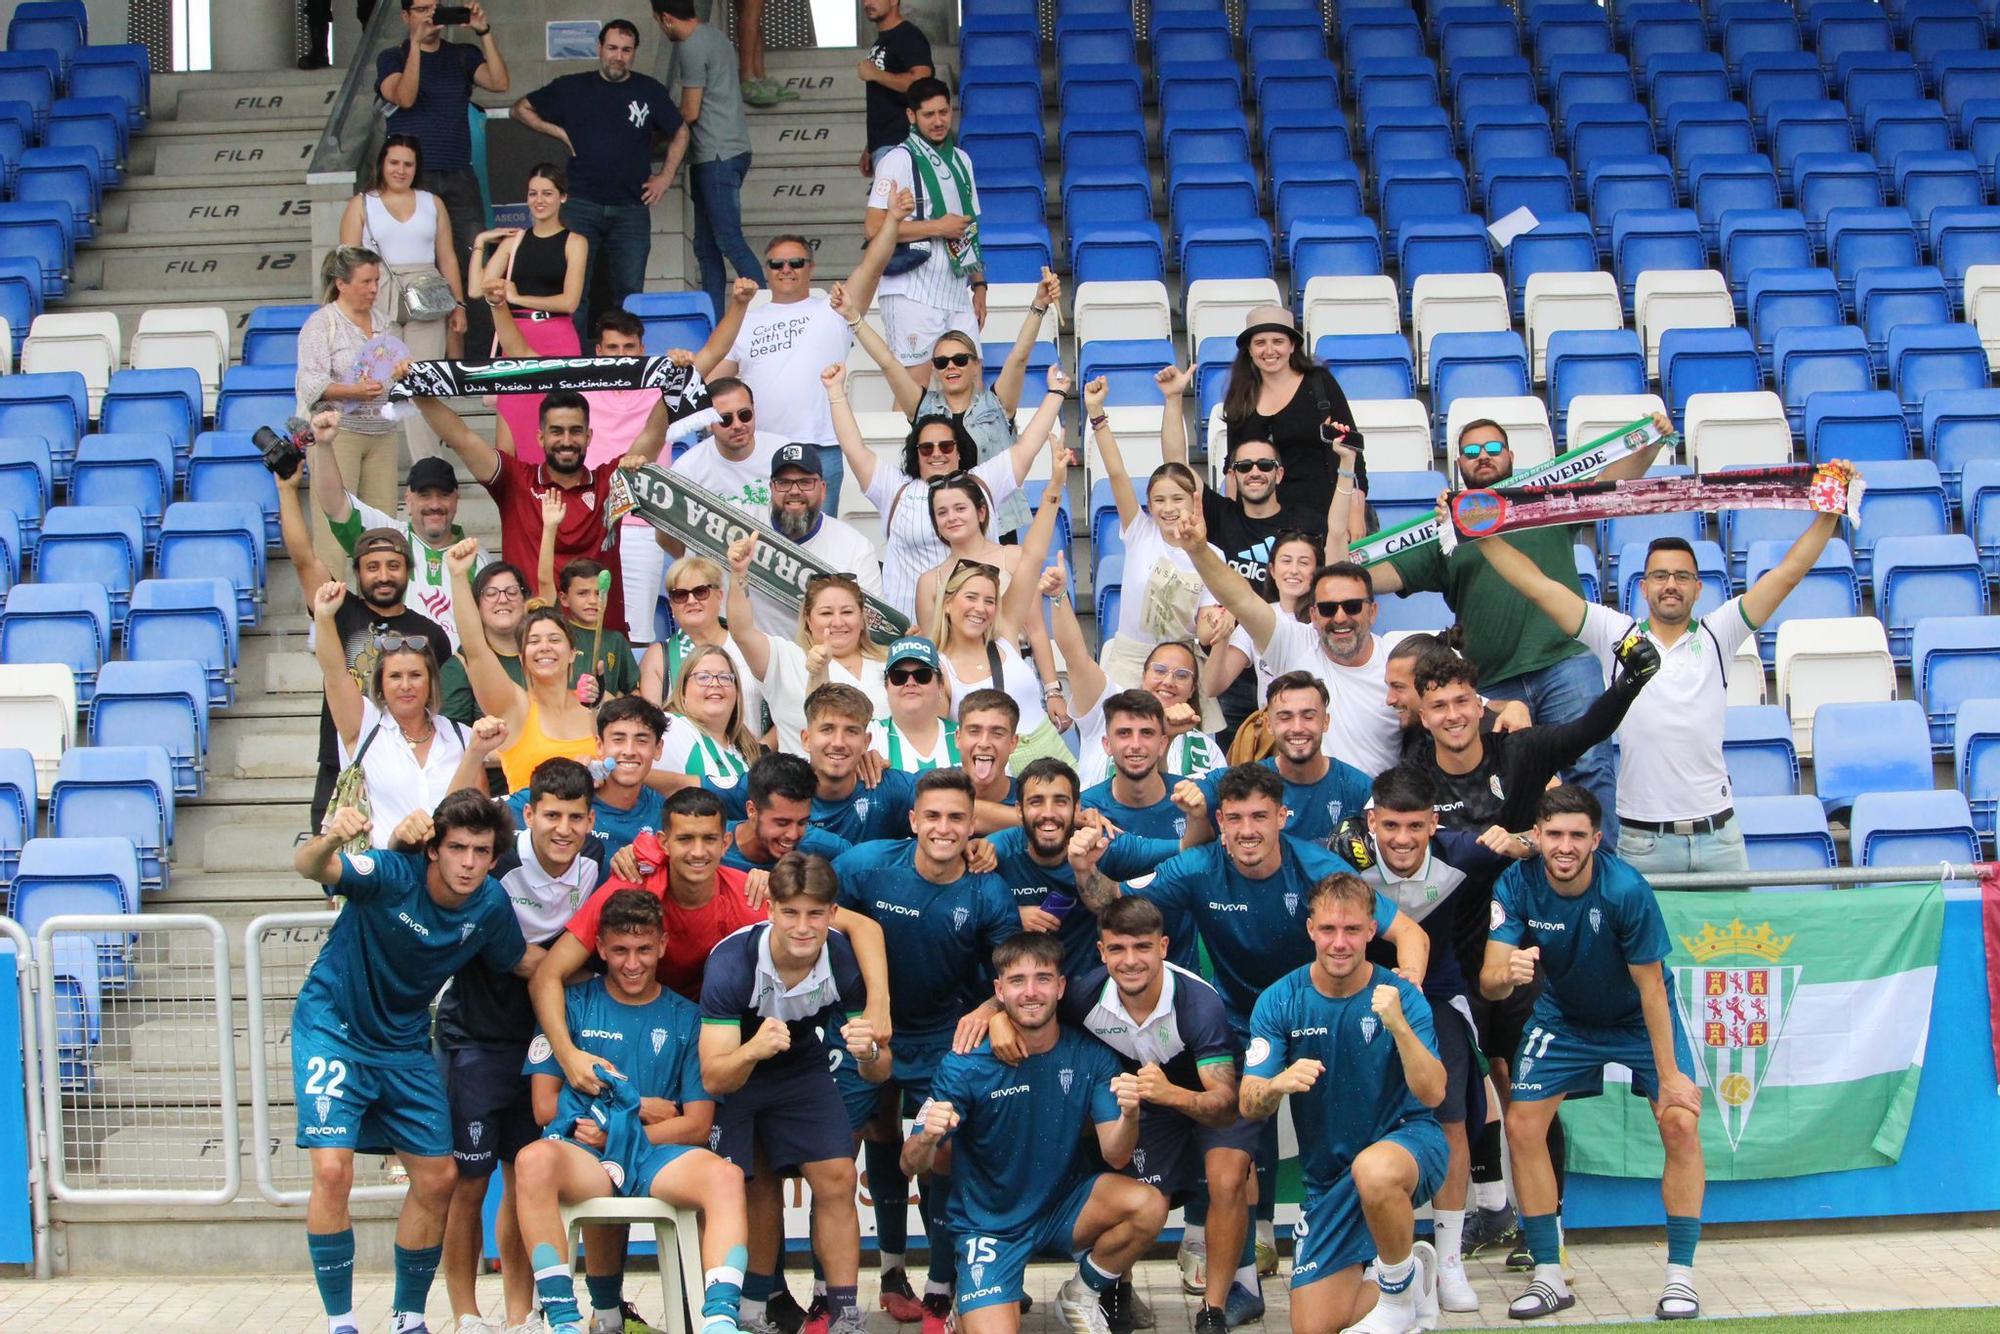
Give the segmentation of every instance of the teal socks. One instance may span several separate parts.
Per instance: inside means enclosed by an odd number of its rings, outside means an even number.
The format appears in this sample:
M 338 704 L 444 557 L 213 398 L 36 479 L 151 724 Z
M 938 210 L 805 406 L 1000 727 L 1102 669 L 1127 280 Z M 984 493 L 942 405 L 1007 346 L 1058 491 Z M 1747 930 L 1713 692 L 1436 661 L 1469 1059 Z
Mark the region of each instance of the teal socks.
M 315 1280 L 325 1313 L 330 1317 L 350 1316 L 353 1308 L 352 1285 L 355 1248 L 354 1232 L 350 1228 L 334 1233 L 307 1233 L 308 1248 L 313 1267 Z
M 1692 1267 L 1702 1225 L 1699 1217 L 1667 1215 L 1666 1232 L 1668 1253 L 1667 1264 Z
M 1556 1213 L 1532 1215 L 1523 1213 L 1520 1217 L 1520 1225 L 1523 1238 L 1529 1249 L 1532 1260 L 1538 1266 L 1559 1264 L 1561 1247 L 1560 1232 Z
M 533 1249 L 530 1261 L 534 1276 L 534 1286 L 546 1320 L 551 1327 L 578 1323 L 580 1319 L 569 1262 L 551 1245 L 543 1243 Z

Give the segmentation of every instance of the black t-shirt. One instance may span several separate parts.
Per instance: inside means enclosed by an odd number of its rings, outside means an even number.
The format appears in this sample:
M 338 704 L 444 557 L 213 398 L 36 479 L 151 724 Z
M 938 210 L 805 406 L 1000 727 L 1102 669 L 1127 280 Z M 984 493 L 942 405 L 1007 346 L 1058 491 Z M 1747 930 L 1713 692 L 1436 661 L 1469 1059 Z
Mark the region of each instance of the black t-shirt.
M 441 672 L 443 664 L 452 656 L 451 642 L 443 629 L 421 613 L 407 608 L 391 615 L 381 614 L 350 590 L 333 617 L 343 648 L 343 656 L 362 691 L 366 694 L 378 651 L 376 640 L 378 635 L 420 638 L 429 642 L 435 670 Z M 338 767 L 337 733 L 329 710 L 323 702 L 320 724 L 319 764 L 327 768 Z
M 528 101 L 541 118 L 565 130 L 578 153 L 567 164 L 571 196 L 604 205 L 640 205 L 643 182 L 651 175 L 654 143 L 672 139 L 683 123 L 667 88 L 649 76 L 635 73 L 619 83 L 608 82 L 595 70 L 561 76 L 529 95 Z
M 891 74 L 905 74 L 916 68 L 934 66 L 931 47 L 926 35 L 912 22 L 906 19 L 896 26 L 879 32 L 867 59 L 878 69 Z M 865 88 L 868 147 L 871 152 L 900 143 L 906 139 L 910 131 L 904 95 L 875 83 L 869 83 Z
M 1241 503 L 1206 487 L 1202 496 L 1204 515 L 1209 541 L 1221 550 L 1227 563 L 1269 601 L 1273 595 L 1269 574 L 1269 562 L 1278 533 L 1295 529 L 1312 534 L 1323 553 L 1326 534 L 1326 508 L 1313 512 L 1294 504 L 1281 502 L 1277 514 L 1262 518 L 1247 515 Z
M 1635 696 L 1619 688 L 1602 693 L 1578 718 L 1564 723 L 1540 724 L 1512 732 L 1493 732 L 1482 727 L 1483 757 L 1478 767 L 1466 774 L 1448 774 L 1436 764 L 1434 740 L 1419 727 L 1405 759 L 1429 770 L 1443 794 L 1436 806 L 1440 826 L 1481 832 L 1495 823 L 1512 832 L 1530 828 L 1542 793 L 1553 778 L 1596 744 L 1608 739 L 1621 723 Z
M 1280 503 L 1323 516 L 1332 502 L 1335 467 L 1334 455 L 1321 438 L 1321 422 L 1326 419 L 1353 425 L 1353 413 L 1336 379 L 1321 366 L 1304 378 L 1292 400 L 1273 415 L 1254 414 L 1226 422 L 1230 441 L 1242 438 L 1268 439 L 1276 449 L 1287 473 L 1280 489 Z M 1365 462 L 1358 452 L 1363 445 L 1360 431 L 1347 437 L 1356 451 L 1356 490 L 1367 490 Z

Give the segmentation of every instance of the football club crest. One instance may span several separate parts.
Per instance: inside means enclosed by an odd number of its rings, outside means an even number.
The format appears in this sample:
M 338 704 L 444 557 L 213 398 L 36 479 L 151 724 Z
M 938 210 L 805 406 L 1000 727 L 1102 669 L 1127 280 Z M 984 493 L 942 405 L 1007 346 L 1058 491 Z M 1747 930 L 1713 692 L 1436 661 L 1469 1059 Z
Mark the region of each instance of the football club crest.
M 986 1266 L 982 1264 L 971 1264 L 968 1269 L 975 1287 L 983 1286 L 983 1277 Z
M 969 910 L 962 905 L 953 909 L 951 915 L 955 931 L 962 931 L 969 918 Z
M 1186 821 L 1185 817 L 1176 817 L 1173 822 L 1174 833 L 1177 838 L 1184 836 L 1186 831 Z
M 612 1159 L 607 1158 L 601 1160 L 604 1169 L 614 1188 L 622 1188 L 625 1180 L 625 1171 L 623 1165 Z
M 460 938 L 462 942 L 469 939 L 476 929 L 476 923 L 467 922 L 461 925 Z
M 1144 1174 L 1146 1153 L 1145 1149 L 1134 1149 L 1131 1159 L 1135 1173 L 1141 1176 Z
M 1300 895 L 1296 892 L 1286 892 L 1283 897 L 1287 915 L 1296 916 L 1300 899 Z
M 467 1134 L 472 1145 L 476 1148 L 480 1145 L 485 1128 L 484 1121 L 475 1120 L 467 1124 Z
M 1489 777 L 1489 787 L 1495 798 L 1504 801 L 1505 794 L 1499 774 L 1495 773 Z
M 1362 1017 L 1360 1026 L 1365 1045 L 1371 1043 L 1379 1028 L 1379 1022 L 1373 1014 Z
M 1525 1082 L 1528 1078 L 1530 1071 L 1535 1063 L 1534 1058 L 1523 1056 L 1517 1063 L 1517 1070 L 1515 1076 L 1516 1081 Z
M 1589 924 L 1594 934 L 1601 934 L 1602 914 L 1600 908 L 1592 907 L 1588 913 Z
M 708 1147 L 712 1153 L 718 1149 L 721 1133 L 721 1125 L 712 1125 L 708 1138 Z
M 1072 1068 L 1064 1067 L 1058 1072 L 1059 1084 L 1063 1093 L 1067 1095 L 1071 1089 L 1074 1075 Z
M 318 1120 L 323 1123 L 330 1113 L 331 1101 L 329 1097 L 322 1095 L 314 1098 L 314 1109 Z
M 872 798 L 865 796 L 861 796 L 854 801 L 853 808 L 857 819 L 866 822 L 872 805 Z
M 532 1041 L 528 1050 L 528 1060 L 533 1063 L 540 1063 L 549 1060 L 552 1055 L 552 1044 L 549 1038 L 543 1034 L 538 1034 Z
M 1780 963 L 1796 937 L 1777 935 L 1767 921 L 1752 931 L 1738 918 L 1722 929 L 1705 922 L 1698 937 L 1682 937 L 1682 944 L 1695 960 L 1695 966 L 1674 968 L 1677 1003 L 1703 1073 L 1719 1104 L 1723 1130 L 1733 1150 L 1739 1145 L 1801 981 L 1803 966 Z
M 664 1028 L 655 1028 L 650 1031 L 649 1037 L 653 1054 L 657 1056 L 662 1051 L 668 1035 Z

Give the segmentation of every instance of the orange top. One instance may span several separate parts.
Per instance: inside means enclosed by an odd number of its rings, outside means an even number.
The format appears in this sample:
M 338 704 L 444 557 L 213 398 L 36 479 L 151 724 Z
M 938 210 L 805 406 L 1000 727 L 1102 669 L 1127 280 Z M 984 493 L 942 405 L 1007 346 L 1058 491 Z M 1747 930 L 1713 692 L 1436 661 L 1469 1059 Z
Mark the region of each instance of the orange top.
M 497 752 L 510 792 L 528 787 L 533 770 L 544 760 L 557 757 L 570 758 L 588 766 L 597 756 L 597 744 L 594 736 L 572 739 L 558 739 L 548 736 L 540 726 L 538 706 L 531 697 L 521 735 Z

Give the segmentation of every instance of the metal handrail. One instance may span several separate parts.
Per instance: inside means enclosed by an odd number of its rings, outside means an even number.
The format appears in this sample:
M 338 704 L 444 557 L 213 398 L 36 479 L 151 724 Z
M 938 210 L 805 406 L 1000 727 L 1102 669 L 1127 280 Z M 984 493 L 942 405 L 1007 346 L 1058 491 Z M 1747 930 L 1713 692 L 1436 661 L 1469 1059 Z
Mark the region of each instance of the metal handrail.
M 1653 888 L 1672 890 L 1740 890 L 1752 886 L 1857 886 L 1937 881 L 1979 881 L 2000 874 L 2000 863 L 1955 863 L 1944 862 L 1918 866 L 1831 868 L 1815 870 L 1779 870 L 1652 874 L 1644 877 Z
M 39 1050 L 36 1029 L 37 963 L 29 936 L 16 920 L 0 916 L 0 934 L 13 943 L 15 948 L 24 1082 L 23 1090 L 29 1139 L 29 1174 L 35 1278 L 52 1278 L 51 1233 L 47 1174 L 44 1162 L 45 1141 L 42 1099 L 36 1093 L 40 1087 Z
M 351 179 L 365 156 L 377 120 L 374 72 L 376 55 L 386 46 L 390 25 L 403 26 L 401 7 L 393 4 L 377 4 L 357 43 L 307 169 L 307 183 L 319 183 L 314 178 L 324 176 L 332 178 L 328 183 Z M 357 116 L 356 106 L 366 107 L 365 114 Z

